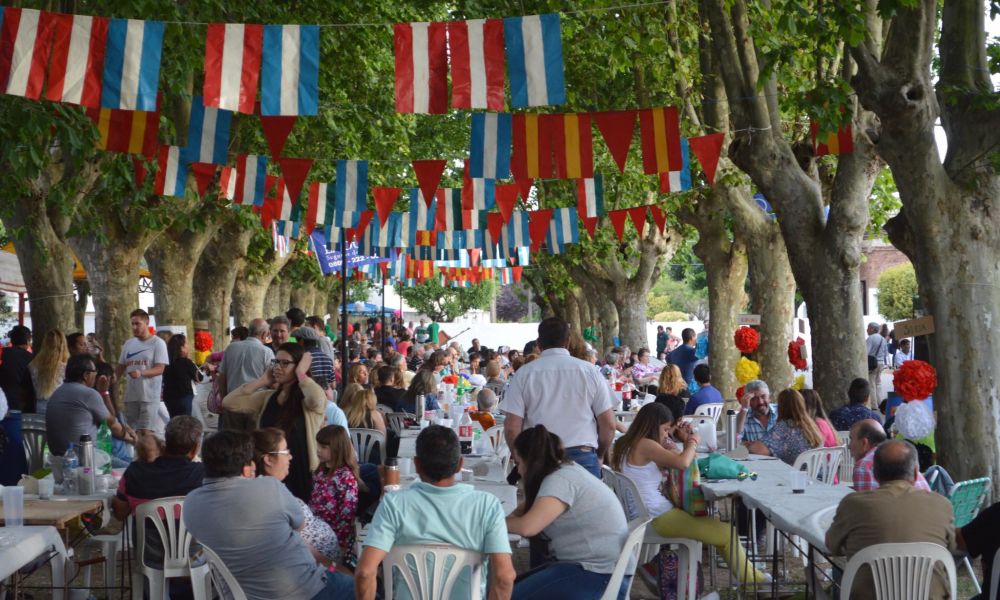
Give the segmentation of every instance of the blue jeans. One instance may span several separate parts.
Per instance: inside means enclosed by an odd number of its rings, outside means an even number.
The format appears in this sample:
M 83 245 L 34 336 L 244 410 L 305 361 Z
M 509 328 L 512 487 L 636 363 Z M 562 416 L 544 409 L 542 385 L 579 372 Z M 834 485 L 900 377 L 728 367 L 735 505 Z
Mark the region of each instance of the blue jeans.
M 583 467 L 600 480 L 602 477 L 597 455 L 595 450 L 584 451 L 577 449 L 566 449 L 566 454 L 568 458 Z
M 313 596 L 312 600 L 343 600 L 355 598 L 355 587 L 353 578 L 345 574 L 338 572 L 332 572 L 328 571 L 325 575 L 325 587 L 320 592 Z
M 585 570 L 580 564 L 555 562 L 527 572 L 518 578 L 515 584 L 511 600 L 532 600 L 536 599 L 553 600 L 598 600 L 603 594 L 611 578 L 611 574 L 601 574 Z M 623 600 L 627 597 L 631 576 L 627 576 L 623 579 L 618 596 L 619 600 Z

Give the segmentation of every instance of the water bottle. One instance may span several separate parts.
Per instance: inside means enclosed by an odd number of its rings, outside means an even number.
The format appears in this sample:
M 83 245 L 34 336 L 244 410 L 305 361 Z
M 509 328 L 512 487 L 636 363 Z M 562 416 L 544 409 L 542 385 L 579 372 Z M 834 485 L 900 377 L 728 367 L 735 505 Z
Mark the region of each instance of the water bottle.
M 727 411 L 726 418 L 726 447 L 727 451 L 733 451 L 737 446 L 737 433 L 736 429 L 737 425 L 737 412 L 731 409 Z
M 107 423 L 102 422 L 98 430 L 97 439 L 97 449 L 106 453 L 109 458 L 108 462 L 103 465 L 100 470 L 100 474 L 111 474 L 111 469 L 112 467 L 110 458 L 112 454 L 113 446 L 111 433 Z
M 95 458 L 95 450 L 94 443 L 89 434 L 85 434 L 80 436 L 80 459 L 81 475 L 78 482 L 78 490 L 81 495 L 89 495 L 93 494 L 96 487 Z
M 72 442 L 63 456 L 63 490 L 65 495 L 72 495 L 76 494 L 76 482 L 77 470 L 79 466 L 79 460 L 73 446 Z

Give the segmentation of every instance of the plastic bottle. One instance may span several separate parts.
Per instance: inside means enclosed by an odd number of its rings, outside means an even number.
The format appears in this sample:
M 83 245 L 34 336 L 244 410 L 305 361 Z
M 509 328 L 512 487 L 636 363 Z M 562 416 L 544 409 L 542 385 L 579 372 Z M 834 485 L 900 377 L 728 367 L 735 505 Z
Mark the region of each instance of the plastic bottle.
M 79 465 L 79 460 L 74 449 L 74 444 L 70 443 L 64 455 L 63 460 L 63 489 L 64 495 L 73 495 L 77 494 L 76 478 Z
M 465 408 L 459 423 L 459 428 L 458 435 L 462 454 L 470 454 L 472 451 L 473 435 L 473 422 L 469 413 L 469 409 Z
M 97 439 L 97 449 L 98 449 L 108 454 L 109 460 L 112 455 L 112 436 L 109 428 L 107 424 L 102 422 L 98 430 Z M 100 468 L 100 474 L 111 474 L 111 459 Z

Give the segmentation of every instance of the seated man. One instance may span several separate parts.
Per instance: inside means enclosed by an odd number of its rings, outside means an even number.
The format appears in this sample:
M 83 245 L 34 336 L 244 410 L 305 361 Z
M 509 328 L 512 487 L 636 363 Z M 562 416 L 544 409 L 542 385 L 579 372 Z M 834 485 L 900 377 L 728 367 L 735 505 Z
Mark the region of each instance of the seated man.
M 67 361 L 64 382 L 49 397 L 46 416 L 47 443 L 52 454 L 58 456 L 65 454 L 69 444 L 77 444 L 82 435 L 90 435 L 92 441 L 97 439 L 98 428 L 101 423 L 107 423 L 113 436 L 134 444 L 136 440 L 135 433 L 121 424 L 115 417 L 116 412 L 110 400 L 108 376 L 98 377 L 93 358 L 88 354 L 74 354 Z
M 402 398 L 406 390 L 393 385 L 398 373 L 397 369 L 389 365 L 382 365 L 376 371 L 377 388 L 375 387 L 376 400 L 378 404 L 382 404 L 391 408 L 393 412 L 402 412 L 401 404 Z
M 744 395 L 738 400 L 741 407 L 737 419 L 737 429 L 741 441 L 746 442 L 758 441 L 775 427 L 777 418 L 775 412 L 770 404 L 769 389 L 766 383 L 761 380 L 752 380 L 744 386 Z
M 867 491 L 876 489 L 880 486 L 873 473 L 873 459 L 876 448 L 888 438 L 880 422 L 873 419 L 865 419 L 854 424 L 851 429 L 848 446 L 852 457 L 855 462 L 852 487 L 856 491 Z M 921 490 L 930 491 L 929 485 L 923 475 L 918 471 L 914 487 Z
M 706 364 L 700 364 L 694 367 L 694 377 L 699 386 L 699 390 L 692 395 L 685 408 L 684 415 L 694 415 L 697 407 L 708 404 L 720 404 L 724 403 L 724 399 L 718 389 L 711 384 L 711 378 L 710 367 Z
M 328 571 L 314 559 L 306 543 L 297 531 L 304 526 L 304 515 L 298 502 L 278 479 L 271 477 L 255 477 L 253 441 L 249 433 L 225 430 L 206 439 L 202 453 L 206 477 L 203 486 L 189 493 L 184 502 L 183 519 L 190 532 L 199 542 L 215 551 L 233 575 L 249 599 L 268 600 L 277 598 L 334 599 L 353 598 L 353 583 L 348 575 Z
M 495 419 L 492 414 L 497 402 L 497 398 L 492 389 L 485 387 L 476 392 L 476 399 L 478 411 L 470 413 L 470 417 L 474 420 L 479 422 L 485 432 L 495 425 Z
M 871 385 L 866 379 L 856 378 L 851 383 L 847 392 L 849 403 L 835 410 L 830 413 L 830 421 L 836 431 L 849 431 L 855 422 L 865 419 L 871 419 L 881 422 L 882 418 L 881 414 L 868 408 L 868 402 L 871 391 Z
M 826 535 L 826 544 L 832 555 L 844 555 L 848 561 L 858 552 L 870 546 L 883 543 L 928 542 L 938 544 L 952 551 L 956 549 L 952 507 L 947 498 L 938 494 L 921 492 L 915 488 L 914 482 L 918 473 L 916 449 L 907 441 L 890 440 L 879 445 L 874 452 L 874 475 L 881 486 L 877 490 L 853 493 L 845 497 L 838 506 L 833 522 Z M 855 580 L 852 590 L 842 592 L 840 596 L 863 600 L 876 597 L 870 569 L 862 568 Z M 948 596 L 940 565 L 935 571 L 940 571 L 932 581 L 931 598 L 938 599 Z
M 988 600 L 989 587 L 992 575 L 993 559 L 1000 547 L 1000 535 L 996 535 L 1000 528 L 1000 501 L 985 509 L 974 519 L 963 527 L 956 529 L 956 542 L 959 549 L 967 553 L 973 559 L 981 556 L 983 569 L 982 587 L 986 589 L 983 594 L 978 596 L 973 600 Z M 994 600 L 1000 596 L 993 596 Z
M 504 513 L 499 500 L 489 493 L 474 490 L 472 486 L 455 482 L 455 475 L 461 470 L 462 462 L 458 439 L 453 429 L 430 425 L 417 438 L 414 465 L 421 481 L 406 490 L 386 494 L 374 516 L 355 575 L 357 597 L 366 600 L 375 598 L 377 573 L 380 563 L 395 544 L 442 543 L 476 551 L 489 556 L 489 599 L 510 598 L 515 576 Z M 453 599 L 464 598 L 470 584 L 463 574 L 454 587 Z

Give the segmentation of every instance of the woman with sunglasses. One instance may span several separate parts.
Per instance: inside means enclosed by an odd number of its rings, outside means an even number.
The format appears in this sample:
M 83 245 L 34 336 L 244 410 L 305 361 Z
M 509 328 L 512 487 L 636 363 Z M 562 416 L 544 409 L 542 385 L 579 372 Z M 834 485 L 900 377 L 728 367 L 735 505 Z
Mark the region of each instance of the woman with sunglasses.
M 223 407 L 227 410 L 253 415 L 257 428 L 276 427 L 284 432 L 291 454 L 305 458 L 291 464 L 288 476 L 283 481 L 292 494 L 307 503 L 312 489 L 312 473 L 318 465 L 317 450 L 315 444 L 316 433 L 323 427 L 327 399 L 323 389 L 308 375 L 312 355 L 297 343 L 284 343 L 279 346 L 271 367 L 258 379 L 238 387 L 223 399 Z

